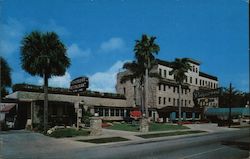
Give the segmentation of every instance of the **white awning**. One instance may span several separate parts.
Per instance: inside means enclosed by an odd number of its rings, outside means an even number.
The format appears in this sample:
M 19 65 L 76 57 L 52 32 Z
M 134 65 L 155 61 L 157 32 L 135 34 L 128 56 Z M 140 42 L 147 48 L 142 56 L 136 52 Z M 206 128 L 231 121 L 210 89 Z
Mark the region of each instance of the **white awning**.
M 18 104 L 16 103 L 0 103 L 0 112 L 4 112 L 2 113 L 7 112 L 8 112 Z

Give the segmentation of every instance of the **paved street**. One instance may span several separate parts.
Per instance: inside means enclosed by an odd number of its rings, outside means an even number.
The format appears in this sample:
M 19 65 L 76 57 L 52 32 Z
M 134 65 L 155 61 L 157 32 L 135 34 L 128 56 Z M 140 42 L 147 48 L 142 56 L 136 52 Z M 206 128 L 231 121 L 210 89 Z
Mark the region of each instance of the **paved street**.
M 11 158 L 85 158 L 89 158 L 93 159 L 100 158 L 133 158 L 160 159 L 173 158 L 199 159 L 203 158 L 224 159 L 222 158 L 229 159 L 230 158 L 235 159 L 239 158 L 245 159 L 249 157 L 249 143 L 250 139 L 249 134 L 249 129 L 240 129 L 242 130 L 224 131 L 202 135 L 194 135 L 191 137 L 184 136 L 177 138 L 161 138 L 161 140 L 143 140 L 131 142 L 126 142 L 113 144 L 99 145 L 89 144 L 67 139 L 55 139 L 47 137 L 37 133 L 32 133 L 24 131 L 12 131 L 8 133 L 0 133 L 0 158 L 6 159 Z

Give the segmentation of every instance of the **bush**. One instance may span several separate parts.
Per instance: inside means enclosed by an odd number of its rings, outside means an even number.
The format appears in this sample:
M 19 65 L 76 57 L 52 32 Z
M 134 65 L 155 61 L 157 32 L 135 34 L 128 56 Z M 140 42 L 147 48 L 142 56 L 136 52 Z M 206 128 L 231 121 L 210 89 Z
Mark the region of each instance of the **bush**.
M 6 122 L 0 122 L 1 126 L 0 124 L 0 130 L 3 131 L 8 131 L 9 130 L 6 124 L 4 123 Z
M 58 129 L 53 132 L 49 135 L 47 136 L 58 138 L 72 137 L 77 136 L 85 136 L 89 135 L 89 131 L 85 130 L 78 130 L 71 128 L 65 128 L 61 129 Z

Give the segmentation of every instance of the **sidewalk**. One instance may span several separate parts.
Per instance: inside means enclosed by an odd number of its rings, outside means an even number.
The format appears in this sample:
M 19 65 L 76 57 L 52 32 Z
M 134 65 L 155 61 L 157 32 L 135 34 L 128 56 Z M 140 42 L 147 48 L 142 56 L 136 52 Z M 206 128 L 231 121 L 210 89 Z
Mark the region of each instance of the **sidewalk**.
M 192 130 L 198 130 L 210 132 L 217 132 L 228 131 L 239 130 L 238 128 L 234 128 L 222 127 L 218 127 L 216 123 L 206 123 L 202 124 L 190 124 L 184 125 L 190 128 Z
M 89 142 L 80 142 L 83 143 L 86 147 L 90 146 L 103 145 L 110 145 L 120 143 L 135 143 L 146 142 L 159 141 L 165 139 L 173 139 L 188 136 L 200 136 L 209 133 L 213 133 L 227 131 L 231 131 L 238 130 L 240 129 L 234 128 L 218 127 L 217 124 L 213 124 L 207 123 L 209 124 L 188 124 L 184 126 L 186 126 L 190 128 L 190 129 L 179 130 L 165 131 L 157 131 L 145 133 L 137 132 L 126 131 L 116 130 L 106 129 L 102 129 L 102 135 L 98 136 L 79 136 L 71 138 L 67 138 L 66 140 L 71 140 L 71 141 L 95 139 L 107 138 L 114 137 L 120 137 L 124 138 L 129 139 L 129 141 L 117 142 L 113 142 L 101 144 L 87 143 Z M 198 130 L 205 131 L 207 132 L 196 134 L 181 135 L 173 136 L 159 137 L 155 138 L 145 139 L 137 136 L 135 135 L 148 134 L 152 134 L 163 133 L 179 131 L 191 131 L 194 130 Z

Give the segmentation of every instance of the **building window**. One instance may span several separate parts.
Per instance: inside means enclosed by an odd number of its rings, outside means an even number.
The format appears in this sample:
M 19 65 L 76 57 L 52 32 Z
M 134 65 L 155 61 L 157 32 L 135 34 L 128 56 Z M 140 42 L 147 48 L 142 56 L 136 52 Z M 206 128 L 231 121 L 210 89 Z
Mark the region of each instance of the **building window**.
M 199 113 L 195 113 L 195 118 L 199 118 L 200 114 Z
M 123 88 L 124 94 L 125 96 L 126 94 L 126 88 L 125 87 Z
M 118 109 L 117 108 L 115 112 L 116 116 L 120 116 L 120 110 Z
M 185 106 L 187 106 L 187 100 L 185 100 Z
M 160 106 L 161 102 L 161 97 L 158 97 L 158 103 Z
M 159 69 L 159 75 L 162 76 L 162 69 Z
M 183 95 L 183 88 L 181 88 L 181 92 Z
M 161 90 L 161 84 L 159 84 L 159 90 Z
M 216 88 L 216 84 L 214 82 L 214 90 Z
M 169 84 L 168 88 L 171 89 L 171 86 Z
M 164 96 L 163 101 L 164 106 L 166 103 L 166 98 Z
M 121 116 L 124 116 L 124 109 L 119 110 L 121 111 Z
M 171 98 L 168 98 L 168 101 L 171 102 Z
M 187 94 L 187 89 L 185 89 L 185 94 Z
M 110 116 L 114 116 L 114 109 L 110 109 Z
M 179 93 L 179 87 L 177 87 L 177 93 Z
M 166 85 L 163 85 L 163 90 L 166 91 Z
M 103 114 L 103 108 L 99 108 L 99 116 L 103 116 L 104 112 Z
M 183 106 L 183 98 L 181 101 L 181 106 Z
M 98 108 L 94 108 L 94 112 L 97 113 L 99 112 L 99 109 Z
M 192 77 L 190 77 L 190 83 L 192 83 Z
M 200 80 L 200 86 L 202 84 L 202 80 Z
M 164 70 L 164 76 L 166 79 L 167 74 L 166 70 Z
M 196 67 L 196 73 L 198 73 L 198 69 Z
M 105 108 L 105 116 L 109 116 L 109 109 L 107 108 Z
M 173 87 L 173 93 L 175 93 L 175 87 Z
M 193 66 L 193 72 L 195 72 L 195 66 Z
M 189 106 L 191 104 L 191 100 L 189 100 Z
M 198 84 L 198 81 L 196 77 L 195 80 L 195 84 Z

